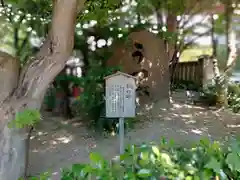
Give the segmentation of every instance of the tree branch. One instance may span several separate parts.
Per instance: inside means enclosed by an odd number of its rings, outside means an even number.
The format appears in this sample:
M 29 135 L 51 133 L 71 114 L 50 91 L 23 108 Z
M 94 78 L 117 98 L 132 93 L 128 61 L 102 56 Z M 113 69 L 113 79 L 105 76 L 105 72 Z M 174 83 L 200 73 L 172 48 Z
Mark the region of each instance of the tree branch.
M 233 31 L 230 35 L 229 40 L 229 53 L 226 67 L 224 71 L 225 75 L 226 74 L 230 71 L 231 71 L 235 63 L 237 58 L 236 59 L 237 55 L 236 39 L 236 36 L 234 32 Z
M 1 0 L 1 3 L 2 7 L 6 7 L 5 6 L 4 0 Z
M 204 2 L 204 0 L 200 1 L 192 2 L 192 0 L 190 2 L 190 6 L 188 7 L 186 7 L 186 12 L 185 10 L 184 14 L 189 16 L 190 17 L 184 20 L 185 21 L 181 21 L 178 23 L 183 23 L 181 27 L 180 25 L 180 28 L 185 28 L 185 27 L 194 16 L 199 13 L 204 14 L 208 14 L 207 10 L 213 7 L 211 6 L 209 6 L 209 0 L 205 0 Z
M 16 98 L 27 97 L 35 98 L 41 101 L 49 84 L 55 77 L 64 67 L 66 62 L 70 56 L 72 52 L 74 41 L 74 33 L 76 17 L 78 12 L 77 8 L 81 5 L 83 7 L 85 0 L 59 0 L 55 2 L 53 11 L 52 24 L 49 35 L 37 54 L 24 68 L 21 74 L 20 78 L 21 78 L 16 92 L 15 93 Z M 52 49 L 52 51 L 49 50 Z
M 14 37 L 13 35 L 14 39 L 14 47 L 17 52 L 18 50 L 19 41 L 18 30 L 19 30 L 18 27 L 14 26 L 13 30 L 14 28 Z
M 197 12 L 200 12 L 198 11 L 194 11 L 196 7 L 198 4 L 199 3 L 194 4 L 196 3 L 192 3 L 192 6 L 188 7 L 184 13 L 184 15 L 188 15 L 190 17 L 188 18 L 183 20 L 183 18 L 180 22 L 179 20 L 179 24 L 182 23 L 183 23 L 183 25 L 178 27 L 180 28 L 184 28 L 189 21 L 194 17 L 194 14 L 195 16 Z
M 13 23 L 14 28 L 13 26 L 14 32 L 14 37 L 13 35 L 14 39 L 14 47 L 16 51 L 16 55 L 18 56 L 19 55 L 18 51 L 19 53 L 19 29 L 22 22 L 25 17 L 26 17 L 24 13 L 20 18 L 18 24 L 16 24 L 14 25 Z
M 193 44 L 194 44 L 195 41 L 200 38 L 204 36 L 205 36 L 211 32 L 212 31 L 208 31 L 200 34 L 194 34 L 197 36 L 194 38 L 189 42 L 185 44 L 184 44 L 182 49 L 186 49 L 187 48 Z
M 188 27 L 186 27 L 187 25 L 193 17 L 191 17 L 187 19 L 184 24 L 183 24 L 178 28 L 182 29 L 186 29 L 185 28 L 189 29 L 199 25 L 203 25 L 206 26 L 206 24 L 203 24 L 202 20 L 203 22 L 206 18 L 207 20 L 207 17 L 203 17 L 200 21 L 195 23 Z
M 17 53 L 17 54 L 15 55 L 20 56 L 24 48 L 27 44 L 29 39 L 29 37 L 31 33 L 32 32 L 27 32 L 27 34 L 23 41 L 22 41 L 21 45 L 18 46 Z
M 155 8 L 157 20 L 158 29 L 162 28 L 160 27 L 163 26 L 163 19 L 160 9 Z
M 10 12 L 10 15 L 8 14 L 6 10 L 6 6 L 4 6 L 4 11 L 3 9 L 4 13 L 4 14 L 9 21 L 11 24 L 12 22 L 12 16 Z

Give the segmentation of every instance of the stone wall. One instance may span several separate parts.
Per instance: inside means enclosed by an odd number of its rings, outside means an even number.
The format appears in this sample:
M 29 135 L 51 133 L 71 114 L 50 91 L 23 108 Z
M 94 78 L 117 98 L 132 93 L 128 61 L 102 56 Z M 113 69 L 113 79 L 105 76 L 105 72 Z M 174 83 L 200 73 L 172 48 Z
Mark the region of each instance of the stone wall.
M 169 99 L 169 63 L 164 45 L 164 41 L 157 37 L 156 35 L 145 30 L 142 31 L 134 32 L 130 34 L 127 41 L 123 44 L 118 45 L 114 50 L 114 54 L 107 62 L 107 66 L 116 66 L 120 65 L 122 67 L 122 71 L 124 72 L 138 77 L 138 88 L 140 103 L 141 104 L 158 101 L 162 99 Z

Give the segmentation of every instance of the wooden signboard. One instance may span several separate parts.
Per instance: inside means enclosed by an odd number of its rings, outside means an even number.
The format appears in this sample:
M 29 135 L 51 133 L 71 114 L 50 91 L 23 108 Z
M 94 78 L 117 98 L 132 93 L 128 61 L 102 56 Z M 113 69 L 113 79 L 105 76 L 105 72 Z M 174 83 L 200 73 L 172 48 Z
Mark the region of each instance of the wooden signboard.
M 136 103 L 136 96 L 135 92 L 136 88 L 135 77 L 121 72 L 118 72 L 105 78 L 106 82 L 106 95 L 105 93 L 106 101 L 106 117 L 111 118 L 119 118 L 121 117 L 125 118 L 130 117 L 135 117 L 135 112 L 136 106 L 135 101 Z
M 135 112 L 136 106 L 135 104 L 136 100 L 136 96 L 135 92 L 136 90 L 136 86 L 135 77 L 122 72 L 118 72 L 114 74 L 109 76 L 105 77 L 106 83 L 106 92 L 105 96 L 106 100 L 106 117 L 109 118 L 119 118 L 119 122 L 120 150 L 120 154 L 124 154 L 124 118 L 133 117 L 135 117 Z

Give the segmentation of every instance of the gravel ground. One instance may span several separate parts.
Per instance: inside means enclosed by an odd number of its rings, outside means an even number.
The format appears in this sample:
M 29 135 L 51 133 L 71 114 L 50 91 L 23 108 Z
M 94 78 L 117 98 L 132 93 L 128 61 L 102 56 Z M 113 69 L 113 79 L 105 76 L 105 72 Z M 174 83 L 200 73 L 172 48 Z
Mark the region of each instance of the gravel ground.
M 208 137 L 212 140 L 222 140 L 229 135 L 233 136 L 240 133 L 240 115 L 231 113 L 230 111 L 218 111 L 192 105 L 187 105 L 186 98 L 184 93 L 175 93 L 173 96 L 173 102 L 170 107 L 166 102 L 155 104 L 151 111 L 143 113 L 143 115 L 139 115 L 139 122 L 135 125 L 134 129 L 129 129 L 126 135 L 126 144 L 131 143 L 135 143 L 155 141 L 159 141 L 161 137 L 172 138 L 178 143 L 183 144 L 188 144 L 196 141 L 203 137 Z M 111 136 L 107 138 L 98 135 L 91 130 L 87 129 L 81 121 L 73 120 L 68 120 L 60 118 L 48 117 L 40 123 L 33 134 L 31 142 L 30 163 L 30 167 L 29 171 L 31 175 L 36 175 L 40 173 L 48 171 L 52 172 L 52 180 L 59 180 L 59 176 L 60 168 L 65 167 L 69 167 L 71 164 L 81 162 L 88 162 L 88 157 L 90 152 L 96 151 L 100 153 L 106 158 L 110 158 L 118 154 L 119 150 L 118 136 Z

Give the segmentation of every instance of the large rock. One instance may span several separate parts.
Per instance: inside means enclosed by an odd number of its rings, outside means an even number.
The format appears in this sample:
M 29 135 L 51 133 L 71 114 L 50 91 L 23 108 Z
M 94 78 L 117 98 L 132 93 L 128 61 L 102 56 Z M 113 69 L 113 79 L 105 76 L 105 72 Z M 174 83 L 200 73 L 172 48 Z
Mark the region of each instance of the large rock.
M 156 35 L 145 30 L 137 32 L 134 32 L 129 35 L 128 39 L 125 44 L 118 45 L 114 48 L 114 52 L 112 57 L 107 61 L 107 66 L 116 66 L 120 65 L 122 68 L 121 70 L 126 73 L 133 75 L 144 76 L 144 78 L 138 78 L 138 85 L 142 92 L 146 93 L 138 93 L 142 95 L 139 97 L 140 101 L 140 105 L 161 100 L 165 100 L 169 98 L 169 62 L 167 57 L 167 53 L 165 49 L 164 41 L 157 37 Z M 141 70 L 143 72 L 138 74 Z
M 18 81 L 20 64 L 19 60 L 8 54 L 0 51 L 0 103 L 10 95 L 17 86 Z

